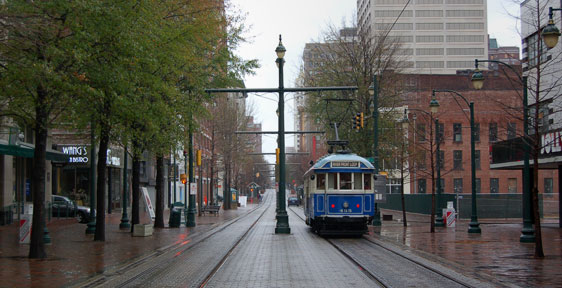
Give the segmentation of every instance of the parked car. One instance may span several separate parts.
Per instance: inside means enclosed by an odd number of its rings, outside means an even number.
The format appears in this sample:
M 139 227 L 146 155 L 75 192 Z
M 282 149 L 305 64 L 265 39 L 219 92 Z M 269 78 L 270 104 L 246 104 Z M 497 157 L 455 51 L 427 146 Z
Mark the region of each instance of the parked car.
M 302 203 L 300 203 L 300 199 L 297 197 L 289 197 L 288 200 L 288 204 L 286 205 L 290 206 L 292 205 L 296 206 L 298 206 Z
M 52 217 L 76 217 L 80 223 L 86 223 L 90 222 L 90 208 L 85 206 L 80 206 L 78 205 L 67 197 L 58 195 L 52 195 Z M 94 212 L 95 215 L 95 209 Z

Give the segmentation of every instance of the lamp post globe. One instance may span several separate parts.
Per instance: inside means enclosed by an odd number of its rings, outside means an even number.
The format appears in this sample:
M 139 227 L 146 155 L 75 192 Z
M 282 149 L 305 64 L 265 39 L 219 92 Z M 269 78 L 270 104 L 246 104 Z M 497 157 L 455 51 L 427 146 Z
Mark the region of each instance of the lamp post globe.
M 551 49 L 557 45 L 559 38 L 561 34 L 559 30 L 554 23 L 553 19 L 551 18 L 548 23 L 546 27 L 543 29 L 542 34 L 543 39 L 548 49 Z
M 482 72 L 477 68 L 474 72 L 471 78 L 471 83 L 472 81 L 473 87 L 477 90 L 481 90 L 483 87 L 484 81 L 484 77 Z

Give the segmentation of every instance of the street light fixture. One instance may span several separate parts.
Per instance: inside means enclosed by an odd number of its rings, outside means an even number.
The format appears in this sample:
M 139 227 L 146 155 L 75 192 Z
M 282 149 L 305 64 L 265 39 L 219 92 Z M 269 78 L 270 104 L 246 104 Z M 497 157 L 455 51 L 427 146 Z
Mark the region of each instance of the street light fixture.
M 554 23 L 553 18 L 553 11 L 562 11 L 562 9 L 561 8 L 557 8 L 549 7 L 549 20 L 547 26 L 542 30 L 542 34 L 544 42 L 548 49 L 552 49 L 553 48 L 557 45 L 559 38 L 561 34 L 559 30 Z
M 477 91 L 483 88 L 484 78 L 483 73 L 478 68 L 479 62 L 492 63 L 496 63 L 504 66 L 510 69 L 519 79 L 523 87 L 523 132 L 524 138 L 523 142 L 524 154 L 523 181 L 523 224 L 522 233 L 520 236 L 520 242 L 529 243 L 535 242 L 535 238 L 533 224 L 531 217 L 531 203 L 530 170 L 529 157 L 530 153 L 528 129 L 528 119 L 529 115 L 528 108 L 528 101 L 527 76 L 520 76 L 518 71 L 515 70 L 512 66 L 500 61 L 494 60 L 481 60 L 475 59 L 475 71 L 471 79 L 473 86 Z
M 478 222 L 477 215 L 476 187 L 475 158 L 475 134 L 474 127 L 475 129 L 474 120 L 474 102 L 470 101 L 470 102 L 463 96 L 459 93 L 453 90 L 443 89 L 434 89 L 432 93 L 439 92 L 445 92 L 452 93 L 453 96 L 458 96 L 469 106 L 470 112 L 470 130 L 471 138 L 470 136 L 471 152 L 471 189 L 472 195 L 471 199 L 472 207 L 471 220 L 469 226 L 468 233 L 481 233 L 481 229 Z

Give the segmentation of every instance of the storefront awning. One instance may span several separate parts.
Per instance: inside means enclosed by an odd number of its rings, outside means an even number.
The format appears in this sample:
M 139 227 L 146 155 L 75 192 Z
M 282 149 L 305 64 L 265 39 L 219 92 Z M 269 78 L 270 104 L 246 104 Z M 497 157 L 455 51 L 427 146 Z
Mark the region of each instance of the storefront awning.
M 0 142 L 0 154 L 26 158 L 33 158 L 34 154 L 34 147 L 30 145 L 26 146 L 18 144 L 19 145 L 15 145 L 1 144 Z M 67 163 L 69 160 L 69 155 L 63 153 L 58 151 L 48 149 L 46 153 L 46 160 L 57 162 Z

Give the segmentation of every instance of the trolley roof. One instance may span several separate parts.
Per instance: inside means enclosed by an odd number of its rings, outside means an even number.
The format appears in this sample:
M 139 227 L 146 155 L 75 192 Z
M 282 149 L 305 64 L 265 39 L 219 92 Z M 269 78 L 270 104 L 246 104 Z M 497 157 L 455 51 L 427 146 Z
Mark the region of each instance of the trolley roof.
M 330 154 L 320 159 L 304 174 L 308 174 L 312 172 L 349 172 L 374 173 L 374 166 L 366 159 L 362 157 L 355 154 Z

